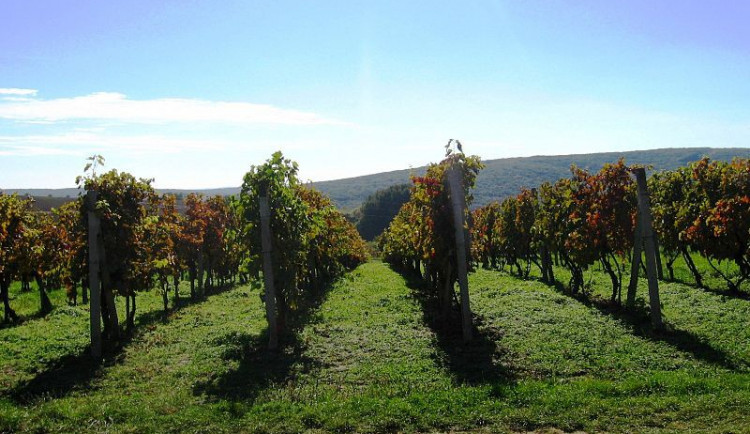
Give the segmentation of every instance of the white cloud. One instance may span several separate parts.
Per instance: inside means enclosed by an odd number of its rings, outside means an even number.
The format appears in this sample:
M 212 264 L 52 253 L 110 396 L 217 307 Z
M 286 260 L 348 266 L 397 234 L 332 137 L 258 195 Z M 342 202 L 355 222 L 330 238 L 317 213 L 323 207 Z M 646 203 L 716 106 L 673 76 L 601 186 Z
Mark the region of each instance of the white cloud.
M 307 139 L 285 140 L 281 141 L 270 138 L 258 139 L 247 139 L 234 137 L 206 138 L 192 138 L 178 137 L 160 134 L 141 134 L 123 135 L 108 133 L 100 128 L 75 128 L 68 132 L 56 134 L 0 135 L 0 156 L 10 156 L 73 155 L 86 156 L 96 153 L 111 155 L 112 153 L 145 156 L 207 151 L 213 154 L 219 152 L 245 152 L 265 156 L 279 149 L 301 152 L 314 150 L 314 152 L 335 152 L 329 142 Z
M 9 96 L 0 96 L 0 100 L 5 101 L 17 102 L 21 102 L 32 101 L 32 99 L 27 97 Z
M 112 121 L 130 123 L 147 123 L 158 124 L 178 122 L 253 124 L 320 125 L 328 125 L 345 124 L 342 122 L 325 118 L 313 113 L 284 109 L 268 105 L 243 102 L 232 102 L 177 98 L 168 98 L 145 100 L 134 100 L 121 93 L 99 92 L 83 96 L 45 100 L 40 99 L 0 102 L 0 118 L 29 122 L 44 122 L 90 120 Z M 22 89 L 3 89 L 7 91 L 25 91 Z
M 38 91 L 33 89 L 10 88 L 0 88 L 0 95 L 5 95 L 28 96 L 32 96 L 36 95 Z

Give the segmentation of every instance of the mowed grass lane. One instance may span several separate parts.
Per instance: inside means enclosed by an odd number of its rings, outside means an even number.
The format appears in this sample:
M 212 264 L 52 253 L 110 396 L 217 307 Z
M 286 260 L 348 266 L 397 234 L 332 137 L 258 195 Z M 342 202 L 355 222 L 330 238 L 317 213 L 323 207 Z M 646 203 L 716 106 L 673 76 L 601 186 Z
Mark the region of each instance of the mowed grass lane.
M 334 284 L 318 305 L 307 307 L 284 340 L 284 349 L 275 355 L 265 350 L 266 329 L 257 288 L 239 287 L 182 308 L 165 322 L 155 320 L 159 303 L 144 302 L 144 318 L 135 336 L 117 356 L 91 374 L 76 377 L 73 385 L 44 396 L 27 384 L 44 373 L 42 364 L 17 365 L 17 380 L 0 390 L 0 430 L 213 432 L 386 431 L 445 431 L 456 430 L 517 431 L 554 429 L 595 431 L 679 431 L 687 428 L 710 431 L 750 431 L 750 374 L 748 370 L 748 301 L 703 292 L 677 283 L 663 286 L 664 315 L 671 329 L 665 333 L 654 333 L 641 315 L 629 315 L 605 305 L 579 301 L 541 283 L 519 280 L 501 272 L 479 270 L 469 278 L 478 326 L 473 344 L 461 345 L 459 330 L 444 330 L 434 320 L 431 302 L 420 296 L 419 283 L 407 280 L 377 261 L 363 265 Z M 0 343 L 4 344 L 8 334 L 43 327 L 43 320 L 33 320 L 14 328 L 0 330 Z M 85 341 L 60 350 L 74 353 L 85 346 Z M 605 292 L 605 283 L 594 283 L 596 291 Z M 0 353 L 0 366 L 7 366 L 6 353 Z

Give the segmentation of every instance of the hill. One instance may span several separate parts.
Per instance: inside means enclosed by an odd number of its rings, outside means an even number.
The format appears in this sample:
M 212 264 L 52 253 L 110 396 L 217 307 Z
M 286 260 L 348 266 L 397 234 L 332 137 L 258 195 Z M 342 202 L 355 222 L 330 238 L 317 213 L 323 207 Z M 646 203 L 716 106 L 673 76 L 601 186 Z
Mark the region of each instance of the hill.
M 715 160 L 730 160 L 734 157 L 750 158 L 750 148 L 672 148 L 638 151 L 615 152 L 493 159 L 484 161 L 486 167 L 479 175 L 474 193 L 476 206 L 484 205 L 494 200 L 499 200 L 517 193 L 520 187 L 534 187 L 546 181 L 553 181 L 569 175 L 569 169 L 572 164 L 591 170 L 597 170 L 607 163 L 616 161 L 620 158 L 625 158 L 628 164 L 650 165 L 655 170 L 670 170 L 707 156 Z M 366 198 L 379 190 L 398 184 L 408 183 L 411 174 L 424 174 L 425 166 L 416 168 L 393 171 L 329 181 L 315 182 L 313 186 L 330 197 L 343 211 L 351 211 L 359 207 Z M 3 191 L 10 193 L 28 194 L 37 197 L 66 197 L 75 198 L 80 190 L 73 188 L 67 189 L 9 189 Z M 211 189 L 162 189 L 157 191 L 164 193 L 172 193 L 179 196 L 194 192 L 206 195 L 231 195 L 240 193 L 239 187 L 228 187 Z
M 750 148 L 671 148 L 654 150 L 526 157 L 485 160 L 485 169 L 480 172 L 474 192 L 475 200 L 474 205 L 481 206 L 517 193 L 521 187 L 535 187 L 546 181 L 554 181 L 560 178 L 569 176 L 571 164 L 590 170 L 599 170 L 605 163 L 614 162 L 623 157 L 628 164 L 650 165 L 655 170 L 670 170 L 707 156 L 715 160 L 730 160 L 734 157 L 750 158 Z M 424 174 L 425 166 L 419 168 L 395 171 L 339 180 L 320 182 L 313 184 L 321 191 L 330 196 L 341 209 L 348 210 L 355 209 L 370 195 L 376 191 L 396 184 L 407 183 L 411 174 Z

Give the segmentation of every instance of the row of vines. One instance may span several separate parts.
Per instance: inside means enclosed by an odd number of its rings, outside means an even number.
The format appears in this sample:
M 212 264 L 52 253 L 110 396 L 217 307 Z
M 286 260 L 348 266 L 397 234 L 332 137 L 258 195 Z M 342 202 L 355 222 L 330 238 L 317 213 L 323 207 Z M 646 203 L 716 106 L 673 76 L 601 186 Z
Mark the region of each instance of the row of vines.
M 276 152 L 266 164 L 252 168 L 245 178 L 240 197 L 205 197 L 190 193 L 180 205 L 174 195 L 158 195 L 149 179 L 142 179 L 114 170 L 97 174 L 104 160 L 98 156 L 91 158 L 84 175 L 77 180 L 80 188 L 97 194 L 95 202 L 90 204 L 84 195 L 49 213 L 32 212 L 32 200 L 0 193 L 0 286 L 5 322 L 18 322 L 19 318 L 11 306 L 9 292 L 12 282 L 21 282 L 22 290 L 30 290 L 32 280 L 36 283 L 40 297 L 40 312 L 45 313 L 53 309 L 47 291 L 65 288 L 70 304 L 76 303 L 80 292 L 82 303 L 88 303 L 88 215 L 97 215 L 101 226 L 99 245 L 101 261 L 101 311 L 105 339 L 116 340 L 121 331 L 114 299 L 119 296 L 126 300 L 125 324 L 129 328 L 134 326 L 137 293 L 156 289 L 161 293 L 166 313 L 171 295 L 175 306 L 179 301 L 180 281 L 190 281 L 190 298 L 200 298 L 214 288 L 238 281 L 244 283 L 258 278 L 261 272 L 258 197 L 262 185 L 271 202 L 275 274 L 277 281 L 276 304 L 281 319 L 294 310 L 300 297 L 320 289 L 324 283 L 366 260 L 366 246 L 352 225 L 338 212 L 329 199 L 298 181 L 296 164 Z
M 4 305 L 4 322 L 19 321 L 10 303 L 9 290 L 11 283 L 18 280 L 26 291 L 35 281 L 43 314 L 52 309 L 47 291 L 64 287 L 72 304 L 78 300 L 79 287 L 83 302 L 87 303 L 88 277 L 87 219 L 92 211 L 101 220 L 101 244 L 105 265 L 102 280 L 101 308 L 106 338 L 118 337 L 119 322 L 114 302 L 116 295 L 126 299 L 126 326 L 133 327 L 138 291 L 160 290 L 167 312 L 170 293 L 179 301 L 179 282 L 190 281 L 190 298 L 202 297 L 206 290 L 231 282 L 258 279 L 262 266 L 259 197 L 268 197 L 276 310 L 280 329 L 305 295 L 317 293 L 326 282 L 366 260 L 366 246 L 352 225 L 337 211 L 329 199 L 298 181 L 296 164 L 276 153 L 264 165 L 254 166 L 246 175 L 238 198 L 188 196 L 180 210 L 175 196 L 157 194 L 148 180 L 112 170 L 98 175 L 95 170 L 104 162 L 94 157 L 78 181 L 81 188 L 97 193 L 96 203 L 87 203 L 84 196 L 50 213 L 32 213 L 30 200 L 0 193 L 0 296 Z M 544 281 L 555 282 L 554 263 L 569 271 L 571 293 L 585 290 L 584 272 L 598 263 L 612 281 L 612 300 L 621 301 L 623 274 L 631 258 L 637 221 L 636 191 L 630 168 L 620 161 L 593 173 L 573 166 L 570 177 L 542 185 L 537 189 L 524 189 L 516 196 L 474 210 L 465 229 L 471 236 L 467 267 L 477 263 L 487 268 L 505 268 L 525 278 L 537 267 Z M 738 159 L 728 163 L 704 159 L 676 170 L 654 173 L 649 180 L 654 225 L 670 280 L 674 278 L 673 263 L 682 257 L 700 287 L 706 270 L 700 270 L 692 258 L 700 254 L 715 274 L 721 276 L 734 292 L 750 277 L 750 160 Z M 449 317 L 456 303 L 454 289 L 459 267 L 447 174 L 459 172 L 465 205 L 471 205 L 471 189 L 482 166 L 478 157 L 449 152 L 442 162 L 430 165 L 423 177 L 414 177 L 410 198 L 378 241 L 386 261 L 401 269 L 419 272 L 437 297 L 445 318 Z M 721 262 L 734 263 L 729 274 Z
M 378 239 L 378 244 L 385 260 L 401 271 L 423 274 L 426 285 L 437 298 L 443 322 L 450 322 L 453 316 L 453 307 L 460 304 L 455 298 L 454 286 L 458 279 L 459 268 L 455 229 L 458 222 L 454 222 L 451 199 L 452 190 L 449 186 L 449 178 L 451 170 L 457 172 L 462 190 L 455 193 L 463 196 L 462 201 L 468 208 L 473 200 L 471 190 L 475 184 L 477 175 L 483 167 L 478 156 L 467 156 L 462 152 L 453 153 L 450 149 L 445 159 L 439 163 L 429 165 L 424 176 L 412 178 L 413 184 L 410 198 L 402 207 L 390 225 Z M 467 242 L 466 246 L 467 270 L 471 264 L 470 246 Z
M 542 280 L 551 284 L 555 282 L 555 264 L 564 267 L 569 273 L 568 289 L 574 293 L 586 291 L 585 272 L 597 263 L 611 280 L 613 301 L 621 303 L 623 275 L 632 259 L 638 211 L 635 181 L 628 166 L 621 160 L 594 173 L 574 166 L 569 177 L 531 189 L 522 188 L 519 195 L 473 210 L 469 222 L 472 263 L 486 268 L 507 269 L 523 278 L 528 278 L 533 268 L 537 268 Z M 703 286 L 702 272 L 692 259 L 697 255 L 703 256 L 715 274 L 723 278 L 731 291 L 739 291 L 740 285 L 750 277 L 750 160 L 738 159 L 731 162 L 717 162 L 704 158 L 685 167 L 653 174 L 648 182 L 654 228 L 670 279 L 674 279 L 673 264 L 678 257 L 683 257 L 698 286 Z M 411 197 L 378 240 L 385 260 L 396 268 L 420 274 L 439 300 L 445 316 L 454 308 L 455 256 L 449 217 L 445 173 L 449 168 L 459 166 L 463 173 L 467 202 L 471 202 L 470 190 L 481 167 L 478 157 L 467 157 L 460 153 L 429 166 L 424 177 L 413 177 Z M 721 262 L 734 262 L 734 267 L 720 267 Z
M 637 220 L 636 189 L 629 167 L 620 161 L 605 166 L 596 174 L 573 166 L 571 177 L 542 185 L 537 189 L 522 189 L 517 196 L 477 209 L 473 212 L 472 253 L 475 260 L 487 268 L 507 266 L 518 275 L 528 277 L 532 265 L 538 267 L 543 279 L 551 283 L 554 279 L 552 264 L 556 261 L 570 272 L 569 288 L 573 293 L 584 288 L 583 272 L 597 262 L 612 280 L 612 300 L 620 301 L 624 265 L 632 260 L 633 243 Z M 673 265 L 678 256 L 684 259 L 698 286 L 703 286 L 702 274 L 707 271 L 698 268 L 693 258 L 697 255 L 703 256 L 713 272 L 723 278 L 731 291 L 739 291 L 740 285 L 750 277 L 750 160 L 738 159 L 731 162 L 720 162 L 703 159 L 675 170 L 653 173 L 648 182 L 654 228 L 670 281 L 675 279 Z M 720 262 L 734 262 L 734 267 L 719 267 Z

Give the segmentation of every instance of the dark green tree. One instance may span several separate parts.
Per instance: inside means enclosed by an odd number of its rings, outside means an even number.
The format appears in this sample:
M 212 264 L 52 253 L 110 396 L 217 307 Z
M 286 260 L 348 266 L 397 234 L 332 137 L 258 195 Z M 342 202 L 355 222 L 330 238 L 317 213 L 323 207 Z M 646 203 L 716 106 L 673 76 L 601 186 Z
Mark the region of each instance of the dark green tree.
M 385 230 L 398 212 L 402 205 L 409 200 L 410 192 L 410 188 L 409 184 L 398 184 L 378 191 L 368 197 L 358 209 L 354 211 L 353 216 L 356 222 L 356 227 L 360 234 L 365 240 L 372 241 Z

